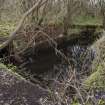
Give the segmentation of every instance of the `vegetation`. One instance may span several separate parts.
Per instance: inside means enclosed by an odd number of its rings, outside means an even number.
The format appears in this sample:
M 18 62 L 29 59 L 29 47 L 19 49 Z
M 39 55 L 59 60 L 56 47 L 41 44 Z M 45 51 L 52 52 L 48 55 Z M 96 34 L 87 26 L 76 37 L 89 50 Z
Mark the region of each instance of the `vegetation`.
M 0 36 L 4 37 L 9 35 L 11 31 L 12 32 L 13 31 L 15 27 L 14 23 L 9 22 L 5 23 L 6 22 L 0 22 Z
M 89 87 L 102 89 L 105 90 L 105 83 L 104 78 L 105 80 L 104 76 L 105 70 L 104 68 L 105 64 L 105 60 L 104 53 L 105 55 L 104 43 L 105 41 L 104 34 L 102 38 L 100 38 L 96 43 L 95 42 L 93 46 L 98 50 L 96 50 L 97 52 L 97 57 L 94 62 L 93 65 L 94 71 L 90 77 L 85 81 L 88 86 L 89 84 Z
M 37 83 L 41 88 L 45 88 L 49 92 L 49 96 L 41 100 L 43 105 L 87 105 L 104 105 L 105 103 L 105 43 L 105 0 L 45 0 L 0 0 L 0 62 L 2 62 L 2 59 L 4 64 L 1 63 L 0 64 L 0 68 L 7 68 L 13 72 L 18 74 L 36 85 Z M 90 40 L 93 41 L 91 46 Z M 84 44 L 85 41 L 89 44 Z M 43 71 L 45 73 L 39 73 Z M 49 69 L 48 71 L 45 69 Z M 52 48 L 54 51 L 53 53 Z M 43 70 L 40 69 L 43 68 Z
M 13 64 L 5 65 L 2 63 L 0 63 L 0 70 L 4 70 L 11 73 L 12 74 L 18 77 L 18 79 L 25 79 L 23 77 L 16 72 L 16 68 L 17 70 L 16 66 L 12 65 Z
M 104 66 L 100 64 L 96 69 L 97 70 L 93 73 L 92 73 L 90 77 L 89 76 L 85 82 L 85 84 L 86 84 L 88 88 L 102 89 L 105 89 L 105 84 L 104 77 L 104 73 L 105 71 L 103 70 Z
M 89 25 L 87 24 L 92 25 L 102 25 L 102 19 L 100 17 L 96 18 L 98 17 L 85 16 L 77 16 L 79 17 L 74 20 L 74 24 L 75 24 L 79 25 L 77 24 L 82 25 Z

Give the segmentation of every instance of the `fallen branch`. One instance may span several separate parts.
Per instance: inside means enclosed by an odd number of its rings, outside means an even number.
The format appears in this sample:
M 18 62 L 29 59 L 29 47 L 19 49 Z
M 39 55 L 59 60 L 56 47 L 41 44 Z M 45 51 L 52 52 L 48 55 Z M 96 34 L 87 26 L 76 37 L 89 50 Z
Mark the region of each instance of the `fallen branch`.
M 0 50 L 1 50 L 7 46 L 10 44 L 8 43 L 10 43 L 15 39 L 16 35 L 16 34 L 21 28 L 24 21 L 26 17 L 32 13 L 36 8 L 37 10 L 37 7 L 40 7 L 45 4 L 47 0 L 46 0 L 43 2 L 42 3 L 43 0 L 41 0 L 38 2 L 31 8 L 25 13 L 24 14 L 22 18 L 16 28 L 10 35 L 9 39 L 2 44 L 0 46 Z

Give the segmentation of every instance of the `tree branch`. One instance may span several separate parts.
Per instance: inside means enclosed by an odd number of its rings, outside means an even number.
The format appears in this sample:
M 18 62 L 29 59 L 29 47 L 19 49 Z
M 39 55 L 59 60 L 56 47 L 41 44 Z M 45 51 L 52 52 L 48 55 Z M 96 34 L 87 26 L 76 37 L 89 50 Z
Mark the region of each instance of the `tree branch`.
M 10 35 L 9 39 L 6 41 L 1 45 L 0 46 L 0 50 L 1 50 L 7 46 L 10 44 L 8 43 L 10 43 L 15 39 L 16 35 L 16 34 L 21 28 L 24 21 L 26 17 L 32 13 L 37 7 L 40 7 L 45 4 L 47 0 L 46 0 L 43 2 L 42 3 L 43 0 L 41 0 L 38 2 L 31 8 L 25 13 L 24 14 L 22 18 L 16 28 Z

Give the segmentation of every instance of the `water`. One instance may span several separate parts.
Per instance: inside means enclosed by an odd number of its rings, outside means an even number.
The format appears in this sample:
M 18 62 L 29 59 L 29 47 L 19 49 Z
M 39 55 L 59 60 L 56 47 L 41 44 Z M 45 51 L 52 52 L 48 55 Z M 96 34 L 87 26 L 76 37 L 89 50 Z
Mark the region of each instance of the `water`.
M 68 59 L 70 63 L 70 65 L 66 62 L 65 62 L 64 58 L 63 58 L 58 54 L 56 54 L 54 50 L 48 52 L 40 53 L 36 53 L 38 54 L 31 56 L 33 55 L 28 56 L 26 59 L 27 63 L 21 68 L 28 74 L 34 75 L 34 77 L 39 79 L 40 77 L 42 78 L 46 78 L 46 80 L 49 80 L 56 79 L 60 81 L 64 81 L 62 80 L 66 79 L 70 77 L 69 74 L 69 72 L 74 70 L 76 71 L 76 75 L 78 79 L 82 78 L 82 76 L 87 76 L 91 74 L 92 68 L 92 63 L 94 59 L 96 54 L 95 53 L 94 49 L 89 48 L 85 46 L 84 46 L 74 45 L 76 46 L 71 46 L 67 47 L 67 49 L 66 50 L 62 50 L 62 52 L 64 52 Z M 22 73 L 22 70 L 21 71 Z
M 66 51 L 66 55 L 70 62 L 70 65 L 67 64 L 67 62 L 65 62 L 65 60 L 54 53 L 49 55 L 48 53 L 47 55 L 45 54 L 43 59 L 42 56 L 40 60 L 37 60 L 41 62 L 38 62 L 36 66 L 38 66 L 37 71 L 39 67 L 40 70 L 38 71 L 45 71 L 39 75 L 43 76 L 42 75 L 44 76 L 42 77 L 49 79 L 49 80 L 51 79 L 55 79 L 55 78 L 61 81 L 62 81 L 67 78 L 69 77 L 69 71 L 75 70 L 76 72 L 77 77 L 80 78 L 83 74 L 83 76 L 85 75 L 87 76 L 91 74 L 92 68 L 92 63 L 94 59 L 96 54 L 95 53 L 94 49 L 89 48 L 85 46 L 74 45 L 76 46 L 69 46 Z M 71 69 L 69 68 L 71 65 Z M 34 66 L 35 68 L 35 63 Z M 39 65 L 40 63 L 40 67 Z M 35 73 L 35 70 L 34 71 Z M 37 76 L 37 73 L 36 74 Z

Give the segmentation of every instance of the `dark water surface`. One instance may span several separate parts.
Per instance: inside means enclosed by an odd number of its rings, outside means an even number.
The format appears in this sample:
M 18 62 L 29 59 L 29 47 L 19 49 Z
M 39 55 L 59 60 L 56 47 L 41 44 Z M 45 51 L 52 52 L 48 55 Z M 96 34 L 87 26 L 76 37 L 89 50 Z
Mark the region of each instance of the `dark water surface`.
M 50 75 L 53 75 L 54 78 L 57 74 L 58 76 L 57 72 L 58 74 L 61 70 L 64 74 L 68 69 L 68 65 L 69 66 L 67 62 L 65 62 L 65 59 L 61 57 L 58 53 L 57 55 L 53 49 L 52 51 L 40 53 L 39 52 L 32 56 L 33 55 L 29 55 L 26 60 L 27 61 L 28 61 L 23 67 L 24 69 L 24 67 L 28 69 L 32 74 L 41 75 L 46 74 L 44 75 L 48 74 L 50 79 L 52 76 Z M 91 70 L 92 63 L 95 57 L 95 53 L 94 49 L 91 49 L 85 46 L 82 46 L 77 45 L 73 46 L 66 47 L 68 48 L 67 49 L 63 49 L 61 52 L 65 54 L 67 58 L 70 62 L 72 69 L 75 69 L 78 74 L 88 74 L 92 71 Z

